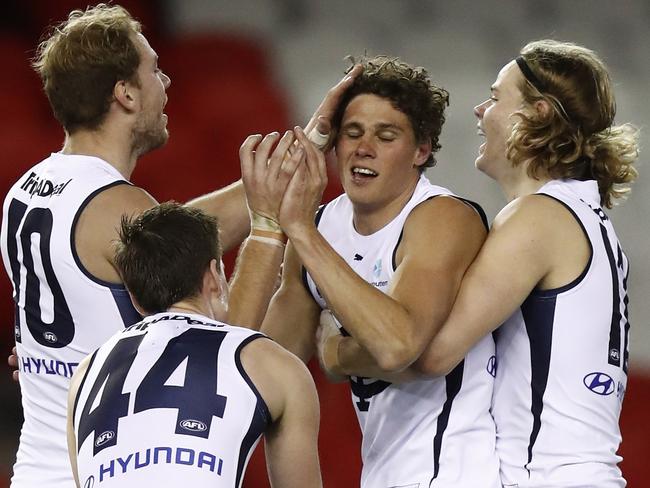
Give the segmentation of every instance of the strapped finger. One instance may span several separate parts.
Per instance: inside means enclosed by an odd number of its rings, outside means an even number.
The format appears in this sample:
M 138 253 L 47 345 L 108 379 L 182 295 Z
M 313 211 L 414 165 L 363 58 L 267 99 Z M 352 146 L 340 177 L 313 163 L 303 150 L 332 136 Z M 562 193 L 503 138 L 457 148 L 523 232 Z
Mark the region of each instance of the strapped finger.
M 324 162 L 323 154 L 316 147 L 307 137 L 301 127 L 295 127 L 294 130 L 297 139 L 305 149 L 306 155 L 306 163 L 309 177 L 312 181 L 316 178 L 320 178 L 319 162 L 322 158 Z

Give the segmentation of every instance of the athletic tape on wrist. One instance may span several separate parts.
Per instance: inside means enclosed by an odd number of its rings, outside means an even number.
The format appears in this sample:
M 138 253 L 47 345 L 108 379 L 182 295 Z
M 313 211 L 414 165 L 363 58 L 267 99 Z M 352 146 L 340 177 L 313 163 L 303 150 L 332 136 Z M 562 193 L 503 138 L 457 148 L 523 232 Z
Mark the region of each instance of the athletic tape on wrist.
M 259 236 L 257 235 L 249 235 L 248 240 L 255 241 L 276 246 L 282 248 L 286 247 L 285 246 L 285 242 L 281 240 L 275 238 Z

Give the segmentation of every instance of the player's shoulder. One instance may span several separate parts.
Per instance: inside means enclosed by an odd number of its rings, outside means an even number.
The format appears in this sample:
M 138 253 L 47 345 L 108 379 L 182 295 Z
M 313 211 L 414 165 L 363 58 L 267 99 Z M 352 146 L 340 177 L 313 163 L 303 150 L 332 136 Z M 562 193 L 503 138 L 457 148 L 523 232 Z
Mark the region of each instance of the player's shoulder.
M 271 372 L 284 373 L 292 375 L 299 375 L 308 371 L 305 365 L 298 357 L 263 334 L 259 334 L 248 338 L 244 346 L 241 350 L 241 360 L 245 368 L 248 363 L 255 363 L 255 366 L 260 365 L 264 369 Z
M 497 215 L 493 224 L 493 229 L 498 229 L 504 227 L 517 227 L 530 229 L 531 231 L 540 230 L 550 227 L 556 227 L 561 226 L 563 222 L 574 222 L 567 208 L 563 203 L 556 199 L 543 194 L 529 194 L 517 198 L 508 203 Z
M 443 235 L 448 236 L 475 235 L 481 240 L 487 231 L 487 220 L 483 211 L 479 205 L 456 196 L 443 194 L 423 201 L 412 210 L 407 219 L 404 226 L 404 238 L 410 240 L 423 241 L 430 241 L 435 238 L 441 240 Z
M 139 213 L 157 204 L 156 200 L 147 192 L 143 189 L 139 187 L 125 182 L 124 184 L 119 184 L 113 185 L 97 194 L 90 203 L 89 206 L 94 206 L 102 208 L 106 212 L 113 212 L 121 214 L 134 214 Z
M 301 391 L 306 395 L 309 391 L 315 393 L 315 387 L 312 377 L 304 363 L 296 356 L 269 338 L 262 336 L 258 339 L 250 341 L 242 349 L 240 355 L 240 361 L 246 373 L 259 391 L 267 405 L 273 419 L 276 420 L 283 410 L 292 392 Z

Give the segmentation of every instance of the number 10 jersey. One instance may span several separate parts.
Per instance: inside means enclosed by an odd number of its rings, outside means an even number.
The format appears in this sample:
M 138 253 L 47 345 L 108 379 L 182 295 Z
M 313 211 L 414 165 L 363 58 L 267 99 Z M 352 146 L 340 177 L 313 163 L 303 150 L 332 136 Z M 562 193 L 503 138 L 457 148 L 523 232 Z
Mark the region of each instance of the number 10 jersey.
M 12 187 L 4 201 L 1 240 L 3 262 L 13 284 L 13 295 L 16 306 L 14 329 L 19 360 L 20 380 L 24 418 L 12 483 L 13 488 L 29 487 L 68 488 L 74 484 L 68 458 L 65 433 L 67 396 L 70 379 L 79 362 L 120 329 L 141 319 L 133 307 L 126 291 L 122 285 L 103 282 L 92 276 L 81 264 L 75 248 L 75 227 L 81 213 L 90 200 L 100 192 L 115 185 L 128 183 L 113 166 L 95 157 L 55 153 L 26 172 Z

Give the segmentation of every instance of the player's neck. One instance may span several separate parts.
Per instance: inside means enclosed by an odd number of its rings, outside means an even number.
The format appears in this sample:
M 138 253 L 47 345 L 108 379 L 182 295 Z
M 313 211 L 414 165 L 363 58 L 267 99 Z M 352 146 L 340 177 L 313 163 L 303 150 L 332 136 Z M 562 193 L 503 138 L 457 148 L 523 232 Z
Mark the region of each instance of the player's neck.
M 62 150 L 63 154 L 85 155 L 100 158 L 117 169 L 128 181 L 135 167 L 136 159 L 132 154 L 129 148 L 101 129 L 96 131 L 84 130 L 79 130 L 72 134 L 66 134 L 66 138 Z
M 168 310 L 169 312 L 184 313 L 188 313 L 201 315 L 206 316 L 212 319 L 215 319 L 214 315 L 210 307 L 204 301 L 200 300 L 194 300 L 190 299 L 180 301 L 172 305 Z
M 528 175 L 525 163 L 512 168 L 507 174 L 500 176 L 497 180 L 508 202 L 510 202 L 520 197 L 536 193 L 543 186 L 553 178 L 541 176 L 534 178 Z

